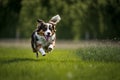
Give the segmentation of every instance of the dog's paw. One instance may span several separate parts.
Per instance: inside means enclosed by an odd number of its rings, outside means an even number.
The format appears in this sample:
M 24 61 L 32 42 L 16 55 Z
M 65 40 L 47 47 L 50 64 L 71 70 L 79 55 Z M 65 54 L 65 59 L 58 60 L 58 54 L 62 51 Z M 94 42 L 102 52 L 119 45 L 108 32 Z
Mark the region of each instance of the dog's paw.
M 43 48 L 40 48 L 39 51 L 42 55 L 43 56 L 47 55 L 46 54 Z
M 44 56 L 46 56 L 46 54 L 41 55 Z
M 47 48 L 53 49 L 53 45 L 52 44 L 48 46 L 50 47 Z
M 53 45 L 48 46 L 48 49 L 45 51 L 48 53 L 52 51 L 53 49 Z
M 36 52 L 36 58 L 38 58 L 39 54 L 38 56 L 38 52 Z
M 48 52 L 51 52 L 52 50 L 52 48 L 48 48 Z
M 53 45 L 50 45 L 48 48 L 48 50 L 53 50 Z

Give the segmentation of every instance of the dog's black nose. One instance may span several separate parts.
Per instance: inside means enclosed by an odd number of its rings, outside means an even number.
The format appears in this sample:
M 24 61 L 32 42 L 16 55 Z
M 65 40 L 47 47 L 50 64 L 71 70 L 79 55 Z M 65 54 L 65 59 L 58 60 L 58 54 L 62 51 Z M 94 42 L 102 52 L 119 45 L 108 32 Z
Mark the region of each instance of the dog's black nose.
M 50 32 L 48 32 L 47 35 L 50 35 Z

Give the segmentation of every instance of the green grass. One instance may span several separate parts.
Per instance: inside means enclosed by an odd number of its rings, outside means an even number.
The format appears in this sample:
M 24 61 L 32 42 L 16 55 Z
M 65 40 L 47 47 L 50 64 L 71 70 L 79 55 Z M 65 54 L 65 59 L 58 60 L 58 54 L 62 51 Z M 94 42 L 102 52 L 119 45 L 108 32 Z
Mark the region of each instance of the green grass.
M 118 46 L 104 46 L 100 47 L 84 47 L 76 50 L 70 49 L 72 50 L 66 49 L 55 49 L 52 53 L 48 54 L 44 57 L 40 55 L 38 59 L 36 58 L 34 53 L 32 53 L 31 49 L 27 48 L 20 48 L 10 47 L 12 48 L 6 47 L 0 47 L 0 80 L 120 80 L 120 47 Z

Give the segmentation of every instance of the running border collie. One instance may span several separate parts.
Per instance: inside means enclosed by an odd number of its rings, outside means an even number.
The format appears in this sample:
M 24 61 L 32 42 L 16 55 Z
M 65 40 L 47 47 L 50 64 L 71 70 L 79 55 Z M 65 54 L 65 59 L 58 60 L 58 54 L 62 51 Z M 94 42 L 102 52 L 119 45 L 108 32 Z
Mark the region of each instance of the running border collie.
M 61 19 L 62 18 L 58 15 L 54 16 L 47 22 L 47 23 L 40 19 L 37 20 L 37 29 L 33 31 L 32 35 L 31 36 L 31 44 L 33 52 L 37 53 L 36 54 L 36 57 L 38 57 L 38 53 L 39 51 L 42 55 L 43 56 L 47 55 L 45 54 L 51 52 L 54 48 L 55 47 L 56 33 L 56 25 Z

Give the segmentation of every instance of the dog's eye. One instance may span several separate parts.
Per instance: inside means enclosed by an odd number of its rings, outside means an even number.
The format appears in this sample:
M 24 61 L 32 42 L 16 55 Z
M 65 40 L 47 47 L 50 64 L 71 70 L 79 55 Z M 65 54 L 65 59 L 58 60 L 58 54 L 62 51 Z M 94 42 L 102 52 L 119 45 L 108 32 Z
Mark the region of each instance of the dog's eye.
M 50 25 L 49 28 L 51 31 L 53 30 L 52 25 Z
M 52 32 L 52 27 L 50 27 L 49 28 Z
M 43 28 L 43 31 L 46 31 L 47 29 L 47 27 L 45 25 Z

